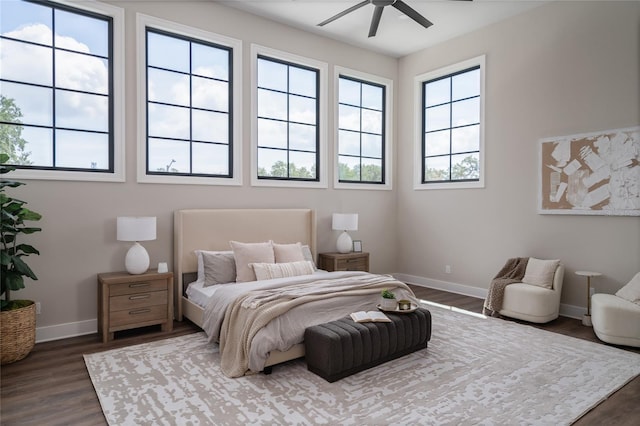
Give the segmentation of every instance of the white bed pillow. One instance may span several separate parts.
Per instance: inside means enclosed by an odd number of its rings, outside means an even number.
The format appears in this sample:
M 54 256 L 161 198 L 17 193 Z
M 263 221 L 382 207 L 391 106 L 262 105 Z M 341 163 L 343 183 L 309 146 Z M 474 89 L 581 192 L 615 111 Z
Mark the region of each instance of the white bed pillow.
M 526 268 L 524 277 L 523 277 L 522 282 L 528 284 L 551 289 L 553 286 L 553 280 L 555 272 L 559 263 L 559 260 L 542 260 L 534 258 L 529 258 Z
M 299 242 L 291 244 L 279 244 L 274 242 L 273 245 L 274 254 L 276 263 L 284 263 L 297 262 L 306 260 L 302 250 L 302 244 Z
M 204 277 L 203 286 L 207 287 L 212 285 L 236 282 L 236 267 L 234 255 L 232 251 L 222 251 L 216 252 L 204 251 L 200 251 L 200 256 L 203 262 Z
M 259 243 L 245 243 L 234 241 L 230 241 L 234 256 L 236 265 L 236 282 L 247 282 L 256 280 L 256 276 L 253 269 L 248 265 L 251 263 L 275 263 L 275 259 L 272 242 L 271 241 Z
M 640 271 L 631 279 L 632 280 L 614 294 L 621 298 L 632 302 L 633 303 L 640 305 Z
M 314 268 L 312 262 L 304 260 L 306 261 L 301 261 L 282 263 L 251 263 L 249 266 L 253 268 L 258 281 L 279 278 L 298 276 L 314 274 Z

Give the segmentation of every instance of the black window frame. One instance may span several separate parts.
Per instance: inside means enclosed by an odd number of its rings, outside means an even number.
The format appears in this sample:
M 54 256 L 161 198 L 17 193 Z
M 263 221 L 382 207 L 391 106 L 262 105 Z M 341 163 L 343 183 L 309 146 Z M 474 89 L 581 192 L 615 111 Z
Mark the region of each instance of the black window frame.
M 288 96 L 292 94 L 289 90 L 289 68 L 292 67 L 314 72 L 316 76 L 316 97 L 314 98 L 293 93 L 296 96 L 305 97 L 309 99 L 315 99 L 315 110 L 316 114 L 315 131 L 315 169 L 316 173 L 314 178 L 290 177 L 290 166 L 291 164 L 289 155 L 291 151 L 309 153 L 310 151 L 297 150 L 290 148 L 289 131 L 289 126 L 287 126 L 287 148 L 263 147 L 260 146 L 260 136 L 258 132 L 256 135 L 256 175 L 259 180 L 291 181 L 306 182 L 320 182 L 320 78 L 320 70 L 314 67 L 285 60 L 262 54 L 258 54 L 256 58 L 256 64 L 261 60 L 269 61 L 281 64 L 287 66 L 287 91 L 285 92 L 259 86 L 258 82 L 259 78 L 256 81 L 256 104 L 258 103 L 259 89 L 285 94 Z M 259 173 L 259 152 L 261 148 L 287 152 L 287 177 L 275 176 L 261 176 Z M 301 123 L 292 121 L 288 118 L 284 120 L 275 119 L 270 117 L 260 117 L 257 113 L 257 107 L 255 120 L 263 119 L 281 122 L 308 125 L 308 123 Z M 289 117 L 289 104 L 287 99 L 287 117 Z M 256 72 L 259 76 L 259 66 L 256 65 Z
M 233 94 L 234 87 L 233 64 L 234 48 L 198 38 L 175 33 L 169 30 L 158 29 L 154 27 L 145 26 L 145 116 L 145 174 L 155 176 L 186 176 L 212 178 L 225 178 L 230 179 L 234 177 L 234 132 L 233 123 L 234 119 L 233 112 L 234 103 Z M 224 144 L 219 142 L 193 140 L 193 121 L 192 114 L 194 110 L 221 113 L 225 112 L 202 108 L 192 107 L 192 79 L 194 75 L 192 71 L 192 47 L 193 43 L 227 51 L 229 55 L 228 60 L 228 81 L 222 80 L 218 78 L 195 75 L 199 78 L 226 82 L 228 86 L 228 109 L 226 113 L 228 117 L 228 143 Z M 193 143 L 202 143 L 228 146 L 228 174 L 216 174 L 185 172 L 153 171 L 149 170 L 149 138 L 157 139 L 188 142 L 190 146 L 189 151 L 189 170 L 193 170 Z M 148 61 L 149 32 L 189 42 L 189 73 L 154 66 L 149 66 Z M 162 102 L 150 101 L 148 90 L 149 81 L 148 74 L 150 68 L 189 76 L 189 107 Z M 189 109 L 189 140 L 178 138 L 172 138 L 157 136 L 150 136 L 149 131 L 149 103 L 160 105 Z
M 353 105 L 340 102 L 338 95 L 338 107 L 344 105 L 360 109 L 360 124 L 362 124 L 362 110 L 378 111 L 382 114 L 381 139 L 381 181 L 370 181 L 362 180 L 362 158 L 379 159 L 375 157 L 362 156 L 362 135 L 367 134 L 378 135 L 373 133 L 346 129 L 341 129 L 337 124 L 338 132 L 342 130 L 351 132 L 358 133 L 360 140 L 360 156 L 350 155 L 340 155 L 339 150 L 340 139 L 338 134 L 338 151 L 336 155 L 338 156 L 338 165 L 340 156 L 356 158 L 360 158 L 360 180 L 345 180 L 338 178 L 338 183 L 357 184 L 365 184 L 386 185 L 386 134 L 387 92 L 387 86 L 383 84 L 377 83 L 343 74 L 339 74 L 338 79 L 344 79 L 353 81 L 360 84 L 360 100 L 361 105 Z M 367 85 L 382 88 L 382 109 L 378 110 L 367 108 L 362 106 L 362 85 Z
M 82 172 L 113 174 L 115 170 L 115 149 L 114 78 L 114 36 L 113 32 L 114 22 L 113 17 L 63 4 L 44 0 L 20 0 L 24 2 L 36 4 L 51 8 L 52 40 L 51 46 L 27 40 L 14 39 L 0 34 L 0 39 L 51 49 L 52 53 L 52 80 L 50 85 L 22 82 L 18 80 L 0 79 L 0 81 L 4 82 L 48 89 L 52 90 L 52 125 L 43 125 L 27 124 L 5 121 L 0 121 L 1 125 L 29 127 L 52 130 L 52 166 L 11 164 L 18 169 L 31 170 Z M 107 57 L 95 54 L 76 51 L 56 46 L 55 27 L 56 27 L 55 10 L 59 10 L 107 22 Z M 104 169 L 56 166 L 56 130 L 73 131 L 108 135 L 108 168 Z M 101 131 L 56 126 L 56 90 L 60 91 L 102 96 L 106 96 L 108 100 L 108 128 L 107 132 Z M 60 51 L 102 59 L 108 61 L 108 94 L 104 94 L 74 89 L 56 87 L 56 51 Z
M 426 104 L 426 88 L 427 84 L 446 79 L 451 79 L 458 75 L 477 70 L 483 71 L 481 65 L 478 64 L 467 68 L 421 82 L 421 112 L 422 110 L 421 127 L 421 184 L 434 184 L 460 183 L 471 182 L 479 182 L 483 171 L 479 169 L 479 177 L 471 179 L 452 179 L 452 157 L 455 155 L 476 153 L 482 156 L 480 144 L 478 150 L 452 153 L 452 130 L 477 125 L 482 126 L 482 115 L 479 122 L 460 126 L 453 126 L 451 121 L 452 111 L 452 107 L 454 103 L 471 99 L 478 98 L 481 102 L 483 94 L 481 89 L 477 96 L 472 96 L 460 99 L 452 100 L 453 85 L 450 85 L 450 94 L 449 101 L 427 107 Z M 426 113 L 427 109 L 436 107 L 449 104 L 449 127 L 445 128 L 440 128 L 430 132 L 449 130 L 449 150 L 447 154 L 442 154 L 426 156 L 426 136 L 427 132 Z M 449 179 L 445 180 L 426 180 L 426 158 L 449 157 Z

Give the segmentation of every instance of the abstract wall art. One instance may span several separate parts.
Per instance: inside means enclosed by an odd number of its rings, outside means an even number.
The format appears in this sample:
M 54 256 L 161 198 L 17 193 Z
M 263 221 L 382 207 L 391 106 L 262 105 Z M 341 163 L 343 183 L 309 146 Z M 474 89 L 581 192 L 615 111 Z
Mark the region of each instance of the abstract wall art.
M 592 133 L 540 139 L 539 156 L 540 165 L 538 213 L 543 214 L 617 215 L 624 216 L 640 216 L 640 126 L 636 127 L 610 130 Z

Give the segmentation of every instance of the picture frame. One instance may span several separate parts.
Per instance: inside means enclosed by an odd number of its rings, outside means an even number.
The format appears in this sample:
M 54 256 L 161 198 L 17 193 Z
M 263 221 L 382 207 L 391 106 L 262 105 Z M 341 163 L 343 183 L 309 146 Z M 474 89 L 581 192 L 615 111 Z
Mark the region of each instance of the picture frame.
M 606 215 L 627 216 L 640 216 L 640 130 L 640 126 L 541 139 L 539 143 L 538 214 Z
M 357 252 L 358 253 L 362 252 L 362 241 L 360 240 L 354 240 L 353 243 L 353 252 Z

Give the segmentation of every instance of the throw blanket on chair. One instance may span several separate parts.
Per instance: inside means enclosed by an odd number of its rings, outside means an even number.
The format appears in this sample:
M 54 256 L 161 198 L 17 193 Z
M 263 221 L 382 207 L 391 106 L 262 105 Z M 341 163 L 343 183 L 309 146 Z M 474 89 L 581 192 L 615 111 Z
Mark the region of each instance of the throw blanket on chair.
M 502 268 L 492 280 L 489 289 L 483 308 L 483 314 L 492 316 L 498 313 L 502 307 L 505 287 L 510 284 L 521 281 L 525 274 L 526 267 L 528 262 L 528 257 L 509 258 Z

